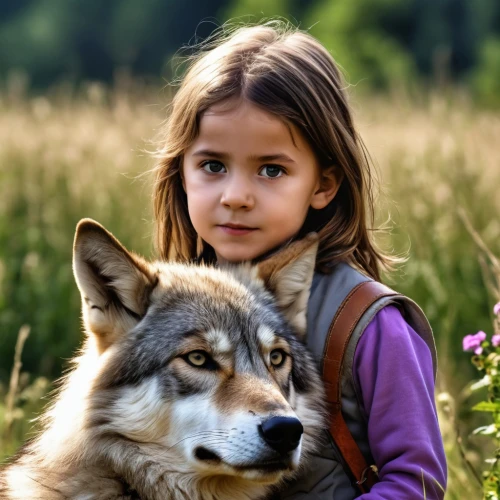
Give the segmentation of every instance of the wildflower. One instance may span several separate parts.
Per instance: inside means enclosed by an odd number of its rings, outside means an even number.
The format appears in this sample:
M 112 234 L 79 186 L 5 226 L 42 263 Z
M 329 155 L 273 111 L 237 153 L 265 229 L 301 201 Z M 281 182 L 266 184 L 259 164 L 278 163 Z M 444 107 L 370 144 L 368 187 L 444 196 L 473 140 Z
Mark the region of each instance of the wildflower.
M 473 335 L 468 335 L 463 338 L 463 351 L 469 351 L 473 350 L 476 355 L 482 354 L 483 349 L 480 344 L 485 340 L 487 336 L 485 332 L 480 331 Z
M 492 344 L 494 347 L 498 347 L 500 344 L 500 334 L 496 334 L 492 336 L 492 341 L 491 339 Z
M 496 316 L 500 315 L 500 302 L 499 302 L 494 306 L 493 311 L 494 315 Z

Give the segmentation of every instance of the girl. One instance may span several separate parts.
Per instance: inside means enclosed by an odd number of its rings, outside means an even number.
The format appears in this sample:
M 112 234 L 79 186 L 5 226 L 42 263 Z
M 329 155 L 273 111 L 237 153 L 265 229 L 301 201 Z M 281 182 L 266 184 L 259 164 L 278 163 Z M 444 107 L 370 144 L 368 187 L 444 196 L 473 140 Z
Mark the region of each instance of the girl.
M 369 158 L 354 126 L 344 90 L 346 86 L 337 67 L 327 50 L 309 35 L 277 22 L 242 28 L 209 46 L 193 61 L 174 99 L 162 141 L 154 196 L 157 243 L 161 258 L 187 261 L 195 259 L 211 263 L 252 261 L 263 258 L 287 243 L 314 231 L 321 237 L 308 310 L 308 345 L 321 360 L 328 328 L 342 299 L 361 281 L 380 279 L 380 267 L 390 267 L 391 259 L 375 246 L 366 220 L 373 221 L 373 202 Z M 424 319 L 406 322 L 398 308 L 388 304 L 366 320 L 349 344 L 353 355 L 342 381 L 342 412 L 351 433 L 369 464 L 377 466 L 380 479 L 362 499 L 394 499 L 443 498 L 446 479 L 446 464 L 434 402 L 434 344 Z M 280 494 L 282 498 L 353 499 L 361 493 L 344 468 L 343 458 L 331 441 L 296 482 Z M 402 309 L 410 320 L 416 309 L 403 300 Z

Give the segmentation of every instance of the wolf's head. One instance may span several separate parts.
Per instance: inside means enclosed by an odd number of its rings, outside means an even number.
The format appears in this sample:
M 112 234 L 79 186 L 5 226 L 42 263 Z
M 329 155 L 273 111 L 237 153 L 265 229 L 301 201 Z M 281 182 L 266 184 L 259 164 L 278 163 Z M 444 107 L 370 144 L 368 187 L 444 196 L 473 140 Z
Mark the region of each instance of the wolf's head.
M 317 248 L 316 238 L 310 238 L 296 243 L 261 263 L 221 269 L 210 267 L 157 262 L 149 263 L 129 252 L 101 226 L 91 220 L 82 220 L 78 226 L 74 246 L 74 271 L 82 297 L 84 322 L 88 334 L 87 349 L 95 349 L 97 362 L 85 425 L 95 437 L 94 452 L 100 461 L 113 464 L 115 470 L 128 467 L 122 463 L 131 460 L 131 467 L 139 468 L 145 461 L 160 474 L 179 473 L 205 477 L 223 476 L 263 484 L 275 483 L 297 469 L 304 456 L 314 448 L 323 427 L 323 391 L 316 368 L 302 342 L 305 331 L 305 316 Z

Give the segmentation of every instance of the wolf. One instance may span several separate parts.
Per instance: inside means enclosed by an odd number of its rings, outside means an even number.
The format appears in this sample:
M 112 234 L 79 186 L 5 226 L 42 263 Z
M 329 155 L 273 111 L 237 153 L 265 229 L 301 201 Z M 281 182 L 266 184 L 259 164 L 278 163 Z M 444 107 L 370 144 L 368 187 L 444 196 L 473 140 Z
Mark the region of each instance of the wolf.
M 147 261 L 126 249 L 113 235 L 96 222 L 86 218 L 78 224 L 74 243 L 73 270 L 82 299 L 82 313 L 86 336 L 82 348 L 57 395 L 42 417 L 42 432 L 0 471 L 0 498 L 61 500 L 128 499 L 251 500 L 265 498 L 297 472 L 320 443 L 325 427 L 324 391 L 315 363 L 304 346 L 307 304 L 317 249 L 317 239 L 310 237 L 291 245 L 260 263 L 226 267 Z

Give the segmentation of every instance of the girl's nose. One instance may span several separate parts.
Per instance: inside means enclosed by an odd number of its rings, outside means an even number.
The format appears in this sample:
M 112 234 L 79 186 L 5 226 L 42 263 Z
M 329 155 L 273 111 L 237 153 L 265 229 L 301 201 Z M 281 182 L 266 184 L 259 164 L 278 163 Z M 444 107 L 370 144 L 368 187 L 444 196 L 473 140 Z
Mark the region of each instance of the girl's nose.
M 235 175 L 229 176 L 225 185 L 221 197 L 220 204 L 233 210 L 240 209 L 244 209 L 248 210 L 253 208 L 255 203 L 254 193 L 252 189 L 251 182 L 243 176 Z

